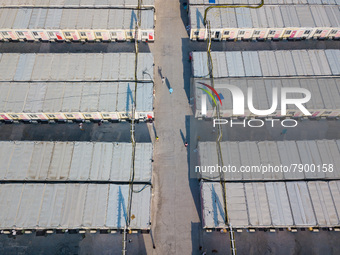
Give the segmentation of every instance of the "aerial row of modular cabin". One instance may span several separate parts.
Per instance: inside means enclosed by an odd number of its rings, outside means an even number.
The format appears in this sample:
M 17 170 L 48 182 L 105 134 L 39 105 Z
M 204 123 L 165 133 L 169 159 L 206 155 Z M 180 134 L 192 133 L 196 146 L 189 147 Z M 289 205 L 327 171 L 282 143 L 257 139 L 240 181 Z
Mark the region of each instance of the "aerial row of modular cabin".
M 103 42 L 134 40 L 154 42 L 154 29 L 155 17 L 154 0 L 143 1 L 139 6 L 139 1 L 135 0 L 108 1 L 106 0 L 99 1 L 89 0 L 65 0 L 47 1 L 25 0 L 8 1 L 0 1 L 0 40 L 5 41 L 73 41 L 77 42 L 82 41 L 105 41 Z M 140 11 L 140 22 L 137 35 L 135 28 L 138 24 L 139 13 Z
M 91 232 L 112 233 L 119 232 L 127 227 L 131 233 L 150 230 L 151 221 L 150 217 L 153 151 L 152 143 L 85 142 L 3 141 L 0 145 L 0 156 L 4 164 L 0 171 L 1 228 L 1 233 L 10 234 L 19 231 L 27 234 L 37 231 L 65 233 L 70 230 L 80 233 Z M 133 118 L 140 122 L 153 119 L 154 80 L 153 73 L 153 56 L 149 53 L 140 53 L 137 60 L 135 53 L 61 54 L 30 54 L 2 53 L 0 57 L 0 116 L 0 120 L 9 123 L 23 121 L 27 123 L 44 122 L 125 121 Z M 140 7 L 137 0 L 106 1 L 82 0 L 15 0 L 0 2 L 0 41 L 76 41 L 124 41 L 129 40 L 154 41 L 154 0 L 145 0 Z M 138 22 L 139 10 L 141 19 L 138 35 L 135 30 Z M 138 63 L 136 75 L 134 64 Z M 128 225 L 127 213 L 131 215 Z
M 299 50 L 283 51 L 249 51 L 211 52 L 211 56 L 213 69 L 212 74 L 214 78 L 214 88 L 221 96 L 220 114 L 221 118 L 242 117 L 251 118 L 255 117 L 278 118 L 294 117 L 298 118 L 303 117 L 314 118 L 323 117 L 336 118 L 340 116 L 340 50 Z M 215 103 L 202 88 L 212 85 L 207 65 L 208 57 L 207 52 L 192 52 L 192 87 L 194 94 L 194 113 L 197 118 L 211 118 L 216 116 L 216 110 Z M 309 116 L 304 113 L 294 105 L 288 104 L 283 113 L 280 95 L 283 89 L 290 89 L 295 88 L 308 90 L 311 94 L 311 98 L 305 105 L 309 112 Z M 235 114 L 233 110 L 235 102 L 230 86 L 237 88 L 244 96 L 244 114 Z M 251 111 L 250 107 L 260 110 L 266 110 L 276 108 L 269 113 L 261 116 Z M 302 93 L 296 93 L 293 97 L 301 98 L 306 96 Z M 206 103 L 202 104 L 203 97 L 207 97 Z M 247 97 L 251 97 L 251 106 Z M 202 106 L 207 106 L 203 110 Z
M 154 118 L 153 109 L 154 90 L 153 79 L 153 58 L 151 53 L 140 53 L 138 56 L 137 81 L 135 81 L 134 72 L 135 54 L 131 53 L 59 54 L 27 54 L 5 53 L 0 55 L 0 87 L 2 92 L 0 98 L 0 118 L 4 121 L 63 121 L 104 120 L 115 121 L 128 120 L 132 118 L 133 101 L 136 100 L 135 119 L 142 121 Z
M 191 40 L 206 40 L 208 37 L 207 23 L 210 25 L 211 37 L 214 40 L 286 40 L 316 39 L 340 39 L 340 12 L 339 5 L 311 5 L 303 4 L 291 5 L 287 4 L 277 5 L 271 5 L 266 2 L 265 5 L 258 9 L 242 8 L 212 8 L 214 5 L 189 5 L 190 34 L 189 35 Z

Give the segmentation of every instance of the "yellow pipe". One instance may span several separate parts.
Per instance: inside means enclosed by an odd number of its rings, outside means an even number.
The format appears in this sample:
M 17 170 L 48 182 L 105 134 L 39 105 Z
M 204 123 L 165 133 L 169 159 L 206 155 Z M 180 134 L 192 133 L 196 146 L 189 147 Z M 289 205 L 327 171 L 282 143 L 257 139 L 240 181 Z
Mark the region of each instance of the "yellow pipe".
M 251 5 L 215 5 L 209 6 L 209 7 L 205 9 L 204 18 L 204 25 L 206 25 L 206 20 L 207 14 L 210 9 L 217 8 L 249 8 L 254 9 L 261 8 L 264 4 L 264 0 L 261 0 L 261 3 L 255 6 Z

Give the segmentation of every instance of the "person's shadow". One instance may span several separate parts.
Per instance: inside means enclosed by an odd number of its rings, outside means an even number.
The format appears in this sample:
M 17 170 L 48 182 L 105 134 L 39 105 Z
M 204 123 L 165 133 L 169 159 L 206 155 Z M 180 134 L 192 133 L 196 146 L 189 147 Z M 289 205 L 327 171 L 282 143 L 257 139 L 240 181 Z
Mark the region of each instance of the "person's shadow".
M 184 144 L 186 140 L 183 133 L 181 129 L 180 128 L 180 133 L 183 143 Z
M 152 123 L 154 133 L 155 137 L 159 137 L 157 135 L 157 131 L 156 131 L 154 123 Z
M 170 87 L 171 88 L 168 78 L 165 78 L 165 83 L 169 91 Z
M 162 72 L 162 68 L 158 66 L 158 73 L 161 78 L 163 78 Z
M 158 73 L 161 78 L 161 79 L 165 78 L 165 85 L 166 85 L 168 90 L 171 88 L 170 83 L 168 79 L 169 78 L 164 77 L 162 73 L 162 68 L 158 66 Z

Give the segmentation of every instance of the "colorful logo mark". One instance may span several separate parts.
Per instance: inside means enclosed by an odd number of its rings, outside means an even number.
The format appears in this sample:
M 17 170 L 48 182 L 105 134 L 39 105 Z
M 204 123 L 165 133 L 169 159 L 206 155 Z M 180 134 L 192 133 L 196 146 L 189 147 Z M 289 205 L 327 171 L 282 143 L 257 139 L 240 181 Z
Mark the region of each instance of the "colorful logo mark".
M 222 107 L 222 102 L 220 97 L 216 90 L 211 86 L 201 82 L 197 82 L 200 84 L 207 87 L 208 88 L 214 93 L 219 100 L 219 101 Z M 217 107 L 217 103 L 215 98 L 209 90 L 202 88 L 197 88 L 200 89 L 205 92 L 211 97 Z

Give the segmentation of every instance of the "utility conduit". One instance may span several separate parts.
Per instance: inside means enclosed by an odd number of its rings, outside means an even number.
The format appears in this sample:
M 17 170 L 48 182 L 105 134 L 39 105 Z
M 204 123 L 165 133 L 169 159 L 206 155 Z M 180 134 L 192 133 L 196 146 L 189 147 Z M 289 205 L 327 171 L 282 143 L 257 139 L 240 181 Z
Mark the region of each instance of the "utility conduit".
M 207 15 L 208 11 L 214 8 L 249 8 L 254 9 L 261 8 L 264 4 L 264 0 L 261 0 L 261 3 L 255 6 L 249 5 L 216 5 L 210 6 L 205 9 L 204 16 L 204 24 L 206 27 L 208 33 L 207 48 L 207 64 L 212 88 L 213 87 L 214 89 L 213 63 L 211 53 L 211 41 L 212 43 L 211 32 L 210 21 L 207 21 Z M 231 254 L 236 255 L 236 245 L 234 233 L 233 229 L 229 222 L 229 219 L 227 210 L 226 191 L 226 185 L 223 173 L 220 172 L 219 174 L 222 191 L 223 199 L 223 204 L 225 216 L 224 220 L 225 224 L 229 227 L 230 244 Z M 222 141 L 222 136 L 223 134 L 220 125 L 217 125 L 218 132 L 217 133 L 216 145 L 218 160 L 219 165 L 223 166 L 223 159 L 220 142 Z M 220 120 L 220 111 L 219 106 L 215 101 L 216 113 L 216 117 Z

